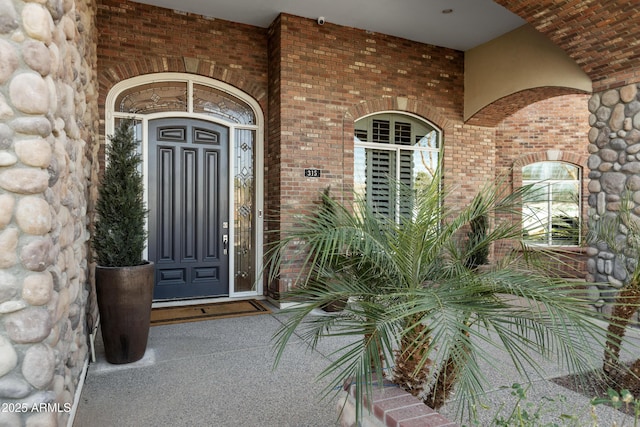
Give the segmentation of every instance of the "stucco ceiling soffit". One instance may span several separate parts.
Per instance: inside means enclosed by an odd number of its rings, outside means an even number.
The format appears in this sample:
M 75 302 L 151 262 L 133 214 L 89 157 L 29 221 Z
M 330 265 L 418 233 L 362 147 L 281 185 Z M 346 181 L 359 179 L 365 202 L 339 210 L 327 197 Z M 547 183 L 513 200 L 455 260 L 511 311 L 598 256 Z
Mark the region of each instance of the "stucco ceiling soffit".
M 563 92 L 567 89 L 573 89 L 575 93 L 587 93 L 592 91 L 592 82 L 588 75 L 561 49 L 529 25 L 525 25 L 491 41 L 465 52 L 465 87 L 464 116 L 465 122 L 481 110 L 497 101 L 522 92 L 538 88 L 561 87 Z

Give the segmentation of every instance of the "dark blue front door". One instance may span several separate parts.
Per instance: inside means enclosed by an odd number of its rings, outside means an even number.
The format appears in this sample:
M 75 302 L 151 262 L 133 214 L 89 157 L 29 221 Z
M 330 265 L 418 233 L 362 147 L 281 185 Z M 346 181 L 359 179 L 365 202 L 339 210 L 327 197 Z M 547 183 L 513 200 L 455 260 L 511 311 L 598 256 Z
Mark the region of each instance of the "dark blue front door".
M 153 299 L 178 299 L 228 295 L 228 220 L 228 207 L 229 203 L 227 174 L 228 156 L 228 128 L 202 120 L 179 118 L 149 120 L 149 257 L 156 265 L 156 282 Z

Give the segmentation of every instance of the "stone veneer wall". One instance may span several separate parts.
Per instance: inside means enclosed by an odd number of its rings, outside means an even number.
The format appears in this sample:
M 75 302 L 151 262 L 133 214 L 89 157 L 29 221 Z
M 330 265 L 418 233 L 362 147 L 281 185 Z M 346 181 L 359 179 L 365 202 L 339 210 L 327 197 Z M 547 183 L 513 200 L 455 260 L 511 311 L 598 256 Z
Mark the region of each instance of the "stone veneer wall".
M 51 0 L 44 2 L 24 2 L 16 0 L 0 0 L 0 405 L 0 426 L 61 426 L 67 424 L 79 380 L 88 357 L 85 314 L 88 297 L 88 256 L 87 207 L 89 178 L 94 174 L 89 157 L 98 121 L 95 80 L 96 58 L 95 4 L 93 0 Z
M 589 197 L 589 218 L 595 222 L 608 215 L 616 215 L 620 208 L 620 204 L 629 192 L 634 204 L 633 212 L 640 216 L 640 84 L 633 84 L 593 94 L 588 103 L 590 113 L 589 152 L 588 166 L 590 170 Z M 623 286 L 638 260 L 633 257 L 617 256 L 606 244 L 592 244 L 588 249 L 588 280 L 603 283 L 600 287 L 602 302 L 609 302 L 612 297 L 612 291 Z M 616 237 L 620 241 L 626 240 L 626 230 L 621 226 Z

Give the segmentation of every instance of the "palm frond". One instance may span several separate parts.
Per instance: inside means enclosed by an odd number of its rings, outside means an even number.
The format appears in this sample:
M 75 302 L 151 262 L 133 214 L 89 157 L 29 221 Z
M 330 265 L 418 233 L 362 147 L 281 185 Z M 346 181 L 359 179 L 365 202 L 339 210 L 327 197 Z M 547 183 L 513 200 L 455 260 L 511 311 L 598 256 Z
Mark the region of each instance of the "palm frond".
M 397 220 L 382 216 L 356 195 L 353 205 L 344 205 L 325 195 L 317 212 L 302 216 L 292 228 L 283 232 L 268 253 L 271 278 L 275 278 L 285 267 L 296 270 L 294 288 L 285 295 L 287 299 L 304 303 L 284 311 L 285 320 L 275 336 L 276 366 L 288 344 L 295 336 L 314 349 L 323 338 L 345 339 L 347 343 L 331 355 L 332 361 L 320 376 L 332 380 L 325 392 L 330 393 L 334 385 L 347 381 L 357 381 L 356 412 L 361 415 L 363 397 L 370 393 L 375 379 L 381 380 L 385 368 L 391 367 L 395 360 L 410 360 L 405 378 L 427 378 L 424 397 L 442 400 L 448 396 L 429 396 L 433 391 L 447 393 L 453 383 L 462 403 L 473 405 L 487 381 L 479 361 L 491 363 L 496 348 L 505 351 L 518 371 L 526 375 L 533 372 L 542 373 L 541 361 L 551 359 L 576 373 L 591 369 L 603 342 L 607 339 L 600 314 L 588 307 L 580 292 L 567 282 L 553 277 L 548 268 L 549 254 L 542 250 L 531 251 L 522 241 L 521 206 L 530 188 L 511 190 L 503 183 L 487 184 L 470 203 L 455 211 L 447 206 L 446 195 L 435 181 L 425 193 L 419 193 L 398 183 L 398 192 L 412 202 L 412 210 Z M 511 242 L 514 250 L 488 268 L 480 268 L 469 259 L 502 241 Z M 317 316 L 317 310 L 333 300 L 349 301 L 342 312 Z M 483 231 L 471 237 L 468 230 L 475 221 Z

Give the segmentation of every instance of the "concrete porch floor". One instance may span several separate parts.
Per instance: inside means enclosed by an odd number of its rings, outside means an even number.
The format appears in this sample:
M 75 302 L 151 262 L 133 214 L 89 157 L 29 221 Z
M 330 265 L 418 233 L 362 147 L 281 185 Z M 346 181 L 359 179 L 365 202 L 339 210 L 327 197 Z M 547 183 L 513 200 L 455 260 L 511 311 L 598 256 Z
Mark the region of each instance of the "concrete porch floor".
M 271 345 L 271 337 L 281 324 L 282 315 L 273 306 L 271 314 L 151 327 L 147 353 L 142 360 L 128 365 L 110 365 L 105 361 L 100 339 L 96 340 L 97 362 L 90 364 L 72 427 L 242 426 L 283 427 L 326 427 L 338 425 L 336 398 L 321 400 L 320 396 L 328 381 L 317 381 L 317 376 L 329 363 L 332 352 L 349 341 L 325 340 L 313 352 L 303 345 L 290 344 L 278 368 L 272 371 L 274 357 Z M 563 374 L 562 370 L 551 365 L 546 367 L 545 377 L 533 380 L 526 402 L 539 406 L 542 401 L 546 416 L 560 425 L 585 425 L 612 426 L 614 421 L 620 426 L 624 416 L 619 412 L 603 406 L 596 407 L 597 425 L 591 422 L 589 399 L 547 380 Z M 514 408 L 511 390 L 501 388 L 515 382 L 526 383 L 513 368 L 505 354 L 496 351 L 494 362 L 486 367 L 492 386 L 487 392 L 486 400 L 490 408 L 479 411 L 480 425 L 489 425 L 500 405 L 509 411 Z M 563 413 L 578 415 L 583 420 L 577 424 L 563 424 L 552 417 Z M 441 412 L 452 420 L 456 418 L 450 405 Z M 628 417 L 625 425 L 634 425 Z M 545 398 L 553 398 L 554 402 L 546 402 Z

